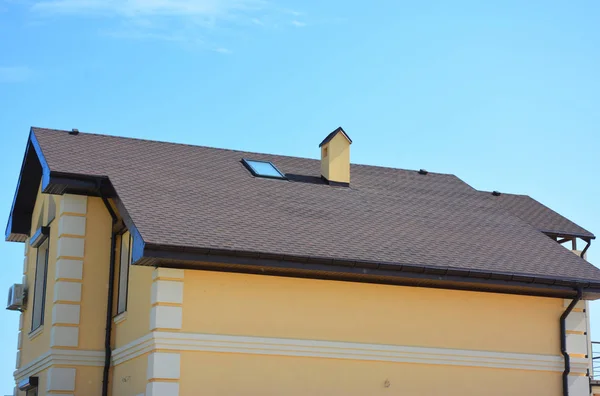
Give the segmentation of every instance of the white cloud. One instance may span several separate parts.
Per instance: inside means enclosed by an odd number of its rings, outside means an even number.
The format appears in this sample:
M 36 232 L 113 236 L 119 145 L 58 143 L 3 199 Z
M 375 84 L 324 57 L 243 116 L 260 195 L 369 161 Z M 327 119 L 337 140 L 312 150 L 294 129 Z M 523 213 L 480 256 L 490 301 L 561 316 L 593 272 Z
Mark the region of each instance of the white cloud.
M 156 40 L 176 42 L 186 47 L 212 51 L 223 54 L 230 54 L 231 42 L 224 46 L 223 40 L 241 39 L 248 33 L 248 29 L 277 29 L 282 26 L 290 26 L 289 19 L 296 18 L 304 14 L 299 12 L 280 8 L 270 0 L 31 0 L 30 7 L 33 14 L 42 20 L 73 17 L 88 17 L 102 20 L 103 24 L 99 28 L 100 34 L 115 38 L 141 40 Z M 298 27 L 306 26 L 304 22 L 293 20 L 290 25 Z
M 22 66 L 0 66 L 0 83 L 13 83 L 24 82 L 31 79 L 34 73 L 30 68 Z
M 208 16 L 215 17 L 224 17 L 231 13 L 253 11 L 261 9 L 264 5 L 261 0 L 44 0 L 35 2 L 31 7 L 35 11 L 44 13 L 67 14 L 92 14 L 117 15 L 129 17 L 144 16 L 163 16 L 204 17 Z

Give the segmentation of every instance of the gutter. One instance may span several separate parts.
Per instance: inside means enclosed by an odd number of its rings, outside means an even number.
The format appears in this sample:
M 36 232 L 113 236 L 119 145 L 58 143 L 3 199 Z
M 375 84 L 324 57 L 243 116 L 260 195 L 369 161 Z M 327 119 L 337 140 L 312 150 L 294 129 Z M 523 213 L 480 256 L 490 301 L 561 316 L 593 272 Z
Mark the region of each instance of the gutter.
M 564 358 L 564 365 L 565 367 L 562 376 L 563 396 L 569 396 L 568 382 L 568 378 L 571 371 L 570 357 L 567 351 L 566 319 L 575 307 L 577 303 L 581 300 L 582 296 L 582 291 L 581 287 L 577 287 L 577 296 L 573 299 L 569 305 L 563 313 L 560 318 L 561 351 Z
M 106 197 L 102 196 L 102 199 L 112 219 L 111 236 L 111 244 L 109 271 L 109 279 L 107 303 L 105 335 L 105 359 L 103 371 L 102 390 L 102 396 L 108 396 L 108 390 L 109 374 L 112 351 L 111 347 L 112 319 L 112 310 L 114 295 L 115 265 L 116 233 L 114 229 L 118 220 L 117 216 Z

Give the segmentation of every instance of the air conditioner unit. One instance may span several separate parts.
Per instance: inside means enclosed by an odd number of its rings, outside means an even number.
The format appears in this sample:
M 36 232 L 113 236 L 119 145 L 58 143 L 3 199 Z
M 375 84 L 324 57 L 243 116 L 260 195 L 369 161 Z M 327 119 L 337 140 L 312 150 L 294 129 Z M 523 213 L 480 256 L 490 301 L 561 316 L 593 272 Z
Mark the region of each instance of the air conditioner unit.
M 15 284 L 9 288 L 8 301 L 6 310 L 23 311 L 25 307 L 25 285 L 21 284 Z

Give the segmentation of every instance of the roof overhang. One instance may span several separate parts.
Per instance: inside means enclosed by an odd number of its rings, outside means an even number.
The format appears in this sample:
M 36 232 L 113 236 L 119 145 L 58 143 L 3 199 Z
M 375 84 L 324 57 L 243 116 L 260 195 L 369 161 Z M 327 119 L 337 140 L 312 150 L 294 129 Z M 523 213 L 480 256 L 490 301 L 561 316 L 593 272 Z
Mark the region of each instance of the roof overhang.
M 420 265 L 391 263 L 348 261 L 314 257 L 297 257 L 240 251 L 228 251 L 146 243 L 115 191 L 107 176 L 74 174 L 51 171 L 34 134 L 30 132 L 29 138 L 6 231 L 6 241 L 24 242 L 31 234 L 32 214 L 41 180 L 42 192 L 52 194 L 79 194 L 112 198 L 123 221 L 133 235 L 132 264 L 161 267 L 182 268 L 333 280 L 478 291 L 566 298 L 575 298 L 577 288 L 583 288 L 585 299 L 600 299 L 600 283 L 592 283 L 574 279 L 554 279 L 527 275 L 483 272 L 447 267 L 429 267 Z
M 386 263 L 345 261 L 322 258 L 295 257 L 237 251 L 226 251 L 150 244 L 136 243 L 134 238 L 133 263 L 137 265 L 256 274 L 346 281 L 476 291 L 563 298 L 575 298 L 577 288 L 584 289 L 584 298 L 592 300 L 600 298 L 600 285 L 578 280 L 553 279 L 534 276 L 470 271 L 453 268 L 432 267 Z
M 26 149 L 5 233 L 5 241 L 24 242 L 31 234 L 31 227 L 33 211 L 40 183 L 42 192 L 50 194 L 57 194 L 61 195 L 66 193 L 96 196 L 103 195 L 109 197 L 114 196 L 114 189 L 106 176 L 80 175 L 51 171 L 34 133 L 30 131 Z

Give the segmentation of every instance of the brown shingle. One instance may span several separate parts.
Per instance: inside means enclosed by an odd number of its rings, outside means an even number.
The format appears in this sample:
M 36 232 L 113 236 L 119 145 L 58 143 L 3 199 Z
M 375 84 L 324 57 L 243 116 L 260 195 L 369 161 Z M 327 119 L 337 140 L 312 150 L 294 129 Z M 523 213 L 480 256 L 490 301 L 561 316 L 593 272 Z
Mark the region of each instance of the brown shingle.
M 241 251 L 305 257 L 321 257 L 355 261 L 374 261 L 395 265 L 408 264 L 564 279 L 600 282 L 600 270 L 570 252 L 519 218 L 502 209 L 490 194 L 483 195 L 453 175 L 430 173 L 424 176 L 414 171 L 353 164 L 351 168 L 352 182 L 349 188 L 333 187 L 320 183 L 320 161 L 309 159 L 261 154 L 82 133 L 76 136 L 61 131 L 33 128 L 51 171 L 108 176 L 146 243 Z M 243 158 L 269 160 L 296 182 L 254 178 L 239 161 Z
M 593 234 L 534 199 L 525 195 L 507 194 L 503 193 L 495 198 L 499 205 L 510 213 L 518 217 L 542 232 L 549 234 L 554 234 L 568 236 L 577 236 L 589 238 L 594 238 Z

